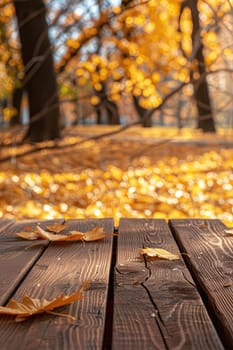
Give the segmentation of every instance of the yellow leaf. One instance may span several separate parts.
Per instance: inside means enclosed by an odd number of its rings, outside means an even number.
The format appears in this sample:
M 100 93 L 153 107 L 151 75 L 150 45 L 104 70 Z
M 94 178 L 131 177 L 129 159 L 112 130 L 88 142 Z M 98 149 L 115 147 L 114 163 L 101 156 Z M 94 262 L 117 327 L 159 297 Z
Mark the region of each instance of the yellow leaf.
M 16 316 L 15 321 L 22 321 L 31 316 L 38 314 L 45 313 L 43 312 L 49 313 L 54 309 L 59 307 L 70 303 L 77 300 L 83 299 L 84 297 L 82 294 L 83 289 L 89 284 L 86 280 L 79 289 L 74 293 L 69 296 L 69 295 L 62 294 L 55 298 L 49 301 L 45 299 L 33 299 L 26 295 L 23 298 L 21 302 L 16 301 L 12 299 L 6 306 L 0 306 L 0 314 L 12 315 Z M 57 315 L 65 316 L 69 317 L 70 315 L 58 314 Z M 71 316 L 74 320 L 76 318 Z
M 100 103 L 100 99 L 96 96 L 92 96 L 90 100 L 90 101 L 92 105 L 96 105 Z
M 181 258 L 178 255 L 171 253 L 166 250 L 158 248 L 144 248 L 140 250 L 140 254 L 145 255 L 150 258 L 157 258 L 171 260 L 177 260 Z

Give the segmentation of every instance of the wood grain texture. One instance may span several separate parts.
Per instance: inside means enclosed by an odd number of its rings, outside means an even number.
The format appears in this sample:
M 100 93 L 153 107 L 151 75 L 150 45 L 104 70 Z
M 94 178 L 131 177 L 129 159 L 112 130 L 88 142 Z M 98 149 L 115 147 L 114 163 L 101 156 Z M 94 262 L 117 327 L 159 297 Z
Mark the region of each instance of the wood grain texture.
M 0 349 L 18 349 L 20 344 L 21 348 L 29 350 L 40 349 L 50 349 L 48 350 L 65 349 L 101 349 L 103 338 L 105 322 L 105 312 L 106 308 L 109 274 L 112 250 L 112 241 L 113 237 L 109 236 L 101 241 L 84 243 L 80 242 L 55 242 L 50 244 L 44 253 L 34 266 L 14 296 L 18 301 L 25 293 L 35 298 L 42 298 L 51 299 L 62 293 L 70 294 L 78 290 L 83 282 L 89 280 L 90 282 L 90 288 L 84 292 L 85 298 L 69 305 L 61 308 L 61 313 L 68 313 L 76 317 L 76 321 L 61 317 L 49 315 L 41 315 L 21 323 L 15 323 L 11 317 L 2 316 L 0 320 Z M 113 232 L 113 221 L 110 219 L 90 220 L 76 220 L 68 221 L 69 228 L 66 230 L 77 230 L 85 232 L 91 228 L 98 226 L 103 226 L 105 234 Z
M 0 240 L 1 238 L 4 234 L 6 230 L 9 226 L 13 225 L 15 221 L 14 220 L 6 219 L 0 219 Z
M 25 226 L 35 227 L 38 223 L 33 221 L 25 221 L 27 222 L 16 223 L 13 225 L 9 225 L 5 226 L 1 236 L 0 243 L 0 304 L 3 305 L 8 301 L 12 294 L 19 284 L 24 278 L 33 265 L 45 249 L 48 244 L 47 240 L 42 242 L 43 241 L 36 242 L 23 240 L 16 236 L 16 232 L 19 232 L 23 230 Z
M 133 349 L 185 349 L 223 349 L 222 345 L 192 280 L 191 276 L 182 259 L 174 261 L 159 260 L 153 261 L 147 261 L 139 256 L 139 249 L 146 247 L 163 248 L 175 254 L 179 253 L 178 249 L 167 225 L 164 220 L 142 219 L 121 219 L 120 224 L 120 230 L 118 240 L 117 262 L 116 269 L 116 281 L 114 293 L 113 345 L 113 349 Z
M 225 233 L 226 226 L 218 220 L 208 220 L 194 219 L 186 220 L 171 220 L 170 223 L 177 241 L 183 251 L 187 253 L 186 261 L 199 287 L 203 294 L 208 306 L 211 315 L 214 319 L 220 335 L 227 349 L 233 349 L 233 235 Z

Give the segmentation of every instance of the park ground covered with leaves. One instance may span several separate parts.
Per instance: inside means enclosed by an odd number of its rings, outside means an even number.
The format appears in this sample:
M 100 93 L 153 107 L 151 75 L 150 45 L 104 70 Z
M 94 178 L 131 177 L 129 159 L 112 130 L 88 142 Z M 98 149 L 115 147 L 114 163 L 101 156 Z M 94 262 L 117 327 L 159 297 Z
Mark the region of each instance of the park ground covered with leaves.
M 99 136 L 117 130 L 117 127 L 99 126 L 79 127 L 67 128 L 61 141 L 34 145 L 16 145 L 17 138 L 13 138 L 12 133 L 2 132 L 0 183 L 0 218 L 31 219 L 107 217 L 114 217 L 116 225 L 120 217 L 151 218 L 183 218 L 187 217 L 218 218 L 232 227 L 233 217 L 233 144 L 231 131 L 223 131 L 215 135 L 202 133 L 188 129 L 183 130 L 154 128 L 144 129 L 137 127 L 130 128 L 120 133 L 106 137 Z

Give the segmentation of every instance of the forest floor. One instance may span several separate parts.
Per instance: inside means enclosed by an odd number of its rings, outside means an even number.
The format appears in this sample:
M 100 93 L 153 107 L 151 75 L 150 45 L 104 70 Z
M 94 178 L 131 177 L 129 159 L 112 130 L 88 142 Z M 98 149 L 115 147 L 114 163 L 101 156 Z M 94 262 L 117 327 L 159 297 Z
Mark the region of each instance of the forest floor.
M 107 217 L 114 217 L 117 224 L 120 217 L 172 218 L 198 217 L 203 218 L 219 218 L 229 226 L 233 226 L 233 131 L 219 131 L 217 135 L 205 134 L 190 129 L 158 128 L 143 129 L 139 127 L 133 127 L 114 135 L 102 137 L 103 134 L 114 133 L 118 127 L 100 126 L 79 126 L 67 128 L 64 132 L 64 138 L 55 144 L 51 142 L 38 145 L 27 145 L 15 146 L 21 132 L 0 132 L 1 141 L 0 150 L 0 218 L 31 219 Z

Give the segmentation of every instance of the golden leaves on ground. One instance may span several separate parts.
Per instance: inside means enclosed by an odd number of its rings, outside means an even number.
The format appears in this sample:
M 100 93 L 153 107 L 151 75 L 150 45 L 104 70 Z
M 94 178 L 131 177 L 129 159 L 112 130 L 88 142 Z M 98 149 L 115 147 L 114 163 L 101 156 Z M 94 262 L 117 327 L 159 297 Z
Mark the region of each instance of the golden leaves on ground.
M 60 234 L 61 231 L 68 226 L 65 225 L 59 226 L 61 224 L 57 224 L 47 227 L 48 230 L 54 230 L 57 234 L 52 233 L 45 230 L 39 226 L 37 225 L 35 229 L 31 229 L 31 231 L 22 231 L 15 234 L 21 238 L 28 240 L 35 240 L 39 239 L 51 241 L 84 241 L 86 242 L 91 241 L 95 241 L 104 239 L 106 236 L 103 231 L 103 227 L 96 227 L 83 233 L 84 232 L 74 231 L 70 231 L 66 234 Z
M 233 221 L 233 149 L 227 146 L 227 142 L 231 142 L 233 134 L 202 135 L 200 132 L 189 129 L 182 129 L 178 134 L 175 128 L 139 128 L 134 127 L 124 131 L 124 133 L 96 141 L 91 141 L 70 150 L 54 150 L 41 152 L 16 159 L 16 163 L 7 162 L 1 163 L 0 182 L 0 218 L 5 218 L 21 220 L 28 219 L 42 219 L 46 220 L 64 217 L 68 219 L 114 217 L 116 224 L 121 217 L 138 218 L 183 218 L 198 217 L 203 219 L 214 217 L 223 221 L 229 227 Z M 103 126 L 80 126 L 68 129 L 74 134 L 80 135 L 72 137 L 72 143 L 80 137 L 97 136 L 104 133 L 114 131 L 117 127 Z M 13 155 L 22 152 L 21 147 L 27 147 L 26 152 L 31 145 L 23 146 L 4 148 L 4 154 Z M 158 140 L 169 139 L 173 141 L 158 145 Z M 65 144 L 71 142 L 70 137 L 66 136 L 61 142 Z M 226 142 L 226 147 L 221 146 Z
M 180 259 L 179 255 L 175 254 L 172 253 L 164 249 L 158 248 L 148 248 L 148 247 L 140 250 L 140 254 L 145 255 L 149 258 L 152 259 L 159 259 L 174 260 L 178 260 Z
M 8 302 L 7 306 L 0 306 L 0 314 L 12 315 L 16 316 L 15 320 L 18 322 L 22 321 L 34 315 L 43 313 L 47 313 L 54 314 L 60 316 L 64 316 L 75 320 L 75 317 L 67 314 L 63 314 L 57 313 L 52 312 L 54 309 L 71 303 L 72 302 L 85 298 L 82 294 L 83 289 L 89 285 L 87 281 L 82 284 L 82 285 L 74 294 L 68 295 L 62 294 L 55 298 L 49 301 L 45 299 L 34 299 L 26 295 L 23 298 L 21 302 L 16 301 L 12 299 Z

